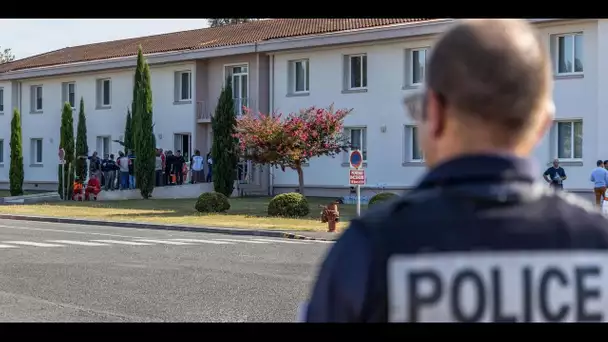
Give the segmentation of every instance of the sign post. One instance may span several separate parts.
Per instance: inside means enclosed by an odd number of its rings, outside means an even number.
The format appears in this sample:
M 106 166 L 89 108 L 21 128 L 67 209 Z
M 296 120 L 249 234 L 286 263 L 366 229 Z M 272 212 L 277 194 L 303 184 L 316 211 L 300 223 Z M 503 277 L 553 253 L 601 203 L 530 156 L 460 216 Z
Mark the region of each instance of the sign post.
M 63 185 L 60 191 L 62 192 L 62 198 L 65 202 L 66 198 L 66 190 L 65 177 L 65 150 L 62 148 L 60 148 L 58 153 L 59 161 L 60 166 L 61 164 L 60 171 L 60 176 L 62 180 Z
M 357 216 L 360 216 L 361 200 L 361 194 L 360 187 L 365 184 L 365 170 L 362 168 L 363 164 L 363 158 L 361 152 L 358 150 L 354 150 L 350 153 L 349 160 L 350 165 L 349 176 L 349 183 L 356 186 L 356 197 L 357 195 L 356 210 Z

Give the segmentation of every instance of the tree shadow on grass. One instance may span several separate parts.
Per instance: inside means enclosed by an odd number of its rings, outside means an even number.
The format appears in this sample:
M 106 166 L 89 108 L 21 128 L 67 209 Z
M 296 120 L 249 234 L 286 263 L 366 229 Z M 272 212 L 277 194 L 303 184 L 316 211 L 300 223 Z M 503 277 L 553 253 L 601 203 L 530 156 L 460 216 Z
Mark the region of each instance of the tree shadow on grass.
M 122 213 L 100 212 L 100 216 L 109 217 L 120 217 L 137 219 L 139 217 L 199 217 L 203 218 L 209 214 L 197 212 L 194 207 L 196 199 L 151 199 L 147 200 L 90 201 L 68 201 L 45 203 L 49 206 L 56 206 L 58 210 L 64 211 L 67 216 L 73 215 L 77 216 L 80 210 L 83 214 L 88 211 L 87 216 L 96 210 L 129 210 L 135 212 Z M 230 198 L 231 208 L 227 213 L 221 214 L 227 216 L 236 215 L 255 218 L 268 218 L 267 209 L 270 197 L 247 197 L 245 198 Z M 331 199 L 325 198 L 308 198 L 310 213 L 307 217 L 301 219 L 320 221 L 322 208 L 320 206 L 327 205 Z M 339 209 L 342 222 L 347 222 L 356 216 L 356 207 L 352 205 L 340 205 Z M 71 214 L 66 207 L 72 207 L 76 212 Z M 289 217 L 278 217 L 275 219 L 289 219 Z M 367 208 L 362 207 L 362 212 Z

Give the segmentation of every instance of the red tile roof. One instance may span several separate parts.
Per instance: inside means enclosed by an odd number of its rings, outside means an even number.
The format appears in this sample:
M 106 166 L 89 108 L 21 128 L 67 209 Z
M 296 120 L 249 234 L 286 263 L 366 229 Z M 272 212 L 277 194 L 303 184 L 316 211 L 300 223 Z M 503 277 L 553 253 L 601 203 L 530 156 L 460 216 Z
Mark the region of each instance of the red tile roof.
M 105 42 L 65 48 L 0 65 L 0 73 L 18 70 L 88 61 L 131 56 L 136 55 L 139 44 L 146 54 L 229 46 L 259 42 L 283 38 L 321 34 L 384 26 L 430 20 L 426 19 L 400 18 L 402 19 L 282 19 L 262 20 L 213 28 L 208 28 Z

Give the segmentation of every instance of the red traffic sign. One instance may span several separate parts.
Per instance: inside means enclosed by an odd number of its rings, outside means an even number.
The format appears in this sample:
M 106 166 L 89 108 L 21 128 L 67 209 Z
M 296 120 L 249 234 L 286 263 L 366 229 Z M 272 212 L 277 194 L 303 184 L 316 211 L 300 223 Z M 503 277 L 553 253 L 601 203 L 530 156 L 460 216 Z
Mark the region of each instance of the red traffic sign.
M 350 154 L 349 159 L 350 167 L 355 169 L 359 169 L 362 166 L 363 162 L 363 158 L 361 152 L 358 150 L 352 150 Z
M 60 162 L 65 160 L 65 150 L 62 148 L 60 148 L 58 154 Z
M 349 170 L 349 181 L 350 185 L 364 185 L 365 183 L 365 170 L 361 169 L 362 170 Z

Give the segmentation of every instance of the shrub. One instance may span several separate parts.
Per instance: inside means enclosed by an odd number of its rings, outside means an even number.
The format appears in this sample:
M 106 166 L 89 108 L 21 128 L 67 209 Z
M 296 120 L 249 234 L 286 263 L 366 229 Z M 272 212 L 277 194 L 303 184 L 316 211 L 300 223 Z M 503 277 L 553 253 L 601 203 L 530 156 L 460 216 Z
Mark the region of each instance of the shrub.
M 384 202 L 389 201 L 395 197 L 399 196 L 395 194 L 390 192 L 386 192 L 384 193 L 380 193 L 373 196 L 370 200 L 368 204 L 369 208 L 370 207 L 376 204 Z
M 200 195 L 195 205 L 195 209 L 199 212 L 206 213 L 214 213 L 225 212 L 230 209 L 230 204 L 228 198 L 224 195 L 220 193 L 216 192 L 208 192 Z
M 309 214 L 309 206 L 306 198 L 302 194 L 298 193 L 284 193 L 276 196 L 271 200 L 268 206 L 268 215 L 271 216 L 294 217 L 301 217 L 305 216 Z

